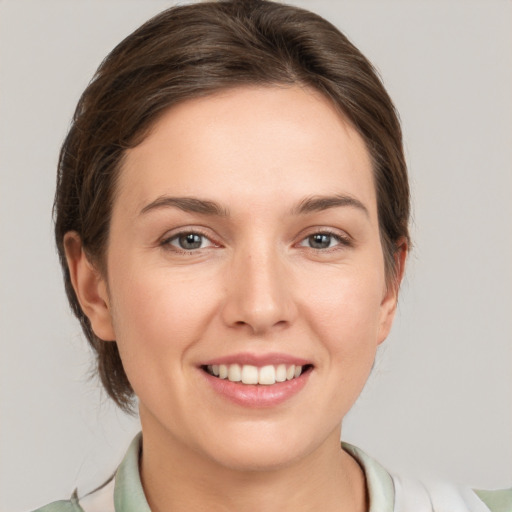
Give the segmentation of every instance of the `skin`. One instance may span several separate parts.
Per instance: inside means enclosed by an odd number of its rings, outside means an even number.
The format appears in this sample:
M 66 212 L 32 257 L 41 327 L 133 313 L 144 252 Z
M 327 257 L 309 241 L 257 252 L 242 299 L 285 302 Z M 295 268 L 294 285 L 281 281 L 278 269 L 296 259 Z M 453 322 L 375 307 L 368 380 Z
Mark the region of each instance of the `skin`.
M 397 256 L 397 282 L 387 282 L 379 233 L 376 197 L 369 154 L 361 137 L 321 94 L 300 87 L 245 87 L 185 102 L 167 111 L 140 145 L 127 152 L 117 189 L 106 256 L 108 280 L 87 261 L 76 233 L 66 235 L 67 256 L 75 290 L 96 334 L 103 340 L 117 340 L 125 371 L 139 399 L 144 444 L 141 465 L 142 482 L 152 510 L 274 511 L 339 510 L 364 511 L 368 508 L 364 476 L 359 466 L 339 445 L 342 420 L 359 395 L 369 375 L 378 345 L 386 338 L 392 324 L 406 251 L 403 245 Z M 259 355 L 279 352 L 307 359 L 313 366 L 303 390 L 275 407 L 251 408 L 230 402 L 207 386 L 199 365 L 208 360 L 242 352 Z M 218 204 L 218 213 L 195 212 L 163 198 L 197 198 Z M 178 234 L 200 233 L 201 249 L 182 250 Z M 328 248 L 317 248 L 311 236 L 325 232 Z M 342 201 L 314 202 L 322 196 L 346 198 Z

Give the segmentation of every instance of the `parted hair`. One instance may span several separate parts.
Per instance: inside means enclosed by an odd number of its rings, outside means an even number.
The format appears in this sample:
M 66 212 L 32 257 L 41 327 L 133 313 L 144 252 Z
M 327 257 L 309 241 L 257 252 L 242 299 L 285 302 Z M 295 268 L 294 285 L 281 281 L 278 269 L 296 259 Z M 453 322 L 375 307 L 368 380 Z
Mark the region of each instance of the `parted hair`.
M 63 239 L 67 232 L 74 231 L 80 236 L 87 257 L 103 276 L 107 277 L 105 254 L 117 178 L 122 169 L 124 152 L 141 142 L 159 117 L 172 106 L 189 99 L 208 95 L 221 90 L 249 85 L 264 86 L 307 86 L 322 93 L 362 137 L 372 158 L 380 231 L 388 283 L 395 277 L 395 256 L 401 241 L 409 242 L 409 188 L 399 120 L 393 104 L 373 66 L 339 30 L 318 15 L 296 7 L 264 0 L 220 0 L 171 7 L 148 21 L 123 40 L 102 62 L 79 101 L 60 153 L 54 206 L 55 236 L 69 302 L 96 356 L 97 372 L 109 396 L 125 411 L 133 410 L 134 393 L 125 373 L 116 342 L 100 340 L 95 334 L 75 295 L 66 261 Z

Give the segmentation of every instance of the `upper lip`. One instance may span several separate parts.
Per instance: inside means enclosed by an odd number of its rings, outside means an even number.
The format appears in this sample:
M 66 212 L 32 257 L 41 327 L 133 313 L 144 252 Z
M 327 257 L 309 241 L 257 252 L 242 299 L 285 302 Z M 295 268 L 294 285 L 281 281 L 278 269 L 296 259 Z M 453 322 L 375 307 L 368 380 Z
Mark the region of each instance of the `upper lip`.
M 202 362 L 200 366 L 237 364 L 242 365 L 251 365 L 259 367 L 270 365 L 277 365 L 282 364 L 300 366 L 304 366 L 313 363 L 305 359 L 287 354 L 279 353 L 258 354 L 250 353 L 238 353 L 219 357 Z

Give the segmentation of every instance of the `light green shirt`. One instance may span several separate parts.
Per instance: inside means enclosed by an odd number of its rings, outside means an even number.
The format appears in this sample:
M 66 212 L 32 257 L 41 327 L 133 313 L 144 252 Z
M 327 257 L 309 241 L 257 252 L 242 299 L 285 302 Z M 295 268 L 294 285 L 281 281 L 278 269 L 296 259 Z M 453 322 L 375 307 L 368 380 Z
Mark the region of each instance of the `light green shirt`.
M 139 460 L 142 444 L 142 435 L 139 433 L 132 442 L 123 460 L 112 479 L 107 482 L 99 489 L 80 499 L 77 496 L 76 490 L 71 499 L 54 502 L 33 512 L 151 512 L 142 487 L 139 471 Z M 366 479 L 370 504 L 368 512 L 395 512 L 399 510 L 406 512 L 416 512 L 395 504 L 395 490 L 398 480 L 393 478 L 382 466 L 359 449 L 346 443 L 342 443 L 342 448 L 356 459 L 364 471 Z M 493 512 L 512 512 L 512 488 L 495 491 L 471 491 L 471 501 L 477 503 L 478 510 L 489 510 Z M 429 510 L 436 510 L 429 507 Z

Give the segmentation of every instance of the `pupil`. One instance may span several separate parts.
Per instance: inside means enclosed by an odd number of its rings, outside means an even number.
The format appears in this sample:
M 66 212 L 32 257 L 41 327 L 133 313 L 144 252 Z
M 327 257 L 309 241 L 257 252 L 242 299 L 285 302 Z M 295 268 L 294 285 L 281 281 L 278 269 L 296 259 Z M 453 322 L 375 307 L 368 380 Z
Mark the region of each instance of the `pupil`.
M 184 249 L 196 249 L 201 247 L 202 240 L 202 236 L 192 233 L 188 233 L 190 234 L 183 235 L 179 237 L 179 242 L 180 246 Z
M 328 248 L 330 244 L 330 242 L 331 236 L 326 234 L 315 234 L 310 237 L 310 241 L 311 247 L 319 249 L 324 248 Z

